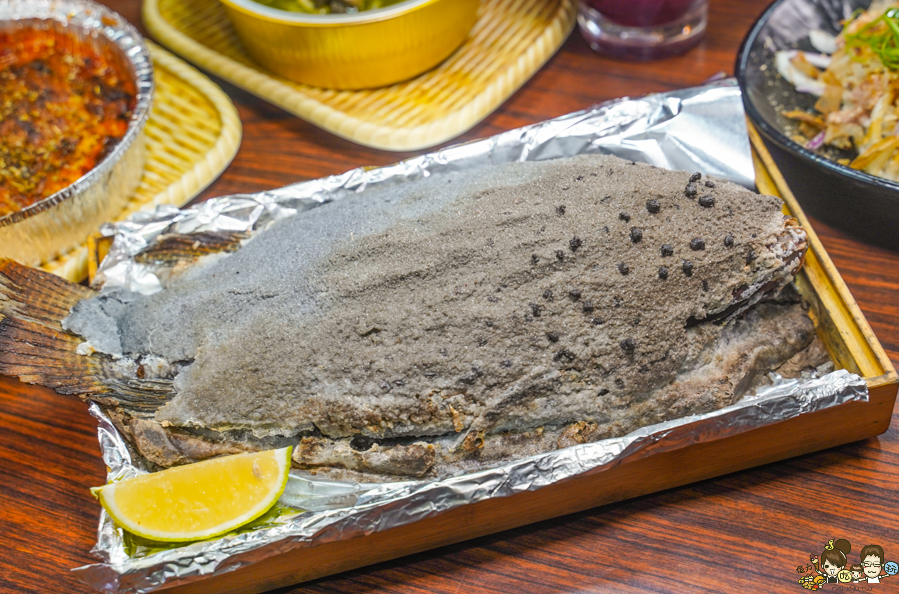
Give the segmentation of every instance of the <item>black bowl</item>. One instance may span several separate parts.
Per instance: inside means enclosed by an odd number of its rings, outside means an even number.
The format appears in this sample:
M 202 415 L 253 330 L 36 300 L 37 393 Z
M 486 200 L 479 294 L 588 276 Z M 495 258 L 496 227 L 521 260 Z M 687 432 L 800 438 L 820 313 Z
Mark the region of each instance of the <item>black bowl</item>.
M 789 49 L 815 51 L 808 40 L 810 30 L 819 29 L 836 34 L 841 30 L 840 21 L 848 17 L 856 8 L 867 8 L 871 0 L 775 0 L 755 22 L 742 44 L 735 67 L 747 115 L 758 130 L 771 154 L 796 197 L 808 214 L 836 228 L 842 229 L 864 241 L 899 250 L 899 183 L 880 178 L 851 168 L 805 148 L 791 139 L 787 131 L 790 121 L 781 115 L 782 111 L 796 108 L 810 110 L 817 98 L 797 91 L 778 74 L 774 65 L 775 50 Z M 834 152 L 829 153 L 831 157 L 850 156 Z

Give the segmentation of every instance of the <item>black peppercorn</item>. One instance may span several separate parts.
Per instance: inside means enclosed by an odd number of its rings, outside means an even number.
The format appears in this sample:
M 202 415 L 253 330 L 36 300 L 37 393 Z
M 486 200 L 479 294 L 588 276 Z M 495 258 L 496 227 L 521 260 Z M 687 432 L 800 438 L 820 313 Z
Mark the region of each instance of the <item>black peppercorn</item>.
M 576 358 L 575 354 L 566 348 L 563 347 L 556 352 L 553 357 L 554 361 L 558 361 L 562 359 L 565 359 L 570 362 Z
M 705 248 L 705 243 L 703 239 L 699 238 L 692 238 L 690 244 L 690 248 L 695 251 L 704 250 Z
M 589 313 L 593 311 L 594 307 L 591 301 L 585 301 L 582 306 L 583 310 L 585 313 Z
M 546 300 L 551 301 L 554 299 L 552 291 L 549 289 L 545 289 L 543 293 L 543 298 Z
M 596 317 L 597 318 L 592 318 L 591 323 L 594 325 L 600 325 L 604 323 L 606 321 L 602 318 Z
M 548 332 L 547 335 L 547 339 L 551 342 L 553 343 L 558 342 L 559 338 L 559 334 L 556 332 Z
M 705 186 L 709 188 L 715 188 L 715 184 L 714 182 L 710 180 L 706 180 L 704 183 Z
M 705 195 L 700 197 L 698 201 L 699 205 L 703 207 L 710 208 L 714 206 L 715 200 L 713 196 Z
M 658 271 L 658 275 L 660 279 L 665 280 L 668 278 L 669 272 L 667 267 L 663 266 L 661 266 Z
M 686 276 L 692 276 L 694 268 L 692 261 L 684 260 L 682 265 L 682 269 Z
M 620 347 L 624 350 L 628 352 L 634 351 L 636 347 L 636 341 L 632 338 L 628 337 L 620 341 Z
M 630 240 L 634 243 L 641 242 L 643 235 L 642 228 L 632 227 L 630 231 Z
M 566 211 L 566 206 L 564 205 L 560 205 L 556 207 L 556 211 L 559 216 L 564 215 Z
M 576 300 L 580 298 L 581 296 L 581 291 L 577 289 L 572 289 L 568 293 L 570 297 Z
M 629 214 L 625 212 L 621 212 L 619 215 L 619 219 L 625 222 L 629 222 L 631 218 Z
M 582 245 L 582 241 L 578 236 L 574 236 L 569 242 L 569 246 L 572 252 L 576 251 Z
M 660 249 L 661 253 L 662 256 L 665 257 L 672 256 L 674 252 L 673 248 L 674 247 L 669 244 L 663 244 Z
M 558 249 L 555 253 L 556 258 L 560 261 L 564 261 L 565 255 L 563 251 Z
M 702 176 L 700 172 L 694 172 L 689 179 L 690 182 L 696 182 L 700 180 Z
M 617 267 L 618 271 L 623 275 L 625 275 L 629 274 L 629 267 L 626 263 L 622 262 L 617 265 Z
M 535 254 L 532 254 L 531 257 L 531 261 L 532 265 L 536 265 L 539 261 L 539 257 Z
M 734 242 L 734 237 L 732 233 L 728 233 L 725 238 L 724 241 L 724 246 L 729 247 L 733 246 Z
M 685 195 L 691 198 L 697 196 L 698 190 L 695 183 L 688 183 L 685 189 Z
M 540 316 L 541 308 L 542 307 L 535 303 L 529 303 L 528 305 L 530 309 L 532 314 L 535 318 Z
M 661 208 L 659 201 L 654 199 L 646 202 L 647 211 L 653 214 L 656 214 L 660 212 Z

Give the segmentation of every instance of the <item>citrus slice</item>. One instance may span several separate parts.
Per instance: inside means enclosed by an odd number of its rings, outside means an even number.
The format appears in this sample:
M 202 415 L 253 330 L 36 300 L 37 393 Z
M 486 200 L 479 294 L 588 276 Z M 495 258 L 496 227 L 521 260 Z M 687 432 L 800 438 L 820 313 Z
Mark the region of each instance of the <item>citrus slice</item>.
M 91 490 L 116 524 L 135 535 L 156 541 L 175 542 L 199 540 L 224 534 L 256 519 L 274 505 L 285 488 L 290 467 L 291 446 L 283 449 L 226 456 L 128 479 Z

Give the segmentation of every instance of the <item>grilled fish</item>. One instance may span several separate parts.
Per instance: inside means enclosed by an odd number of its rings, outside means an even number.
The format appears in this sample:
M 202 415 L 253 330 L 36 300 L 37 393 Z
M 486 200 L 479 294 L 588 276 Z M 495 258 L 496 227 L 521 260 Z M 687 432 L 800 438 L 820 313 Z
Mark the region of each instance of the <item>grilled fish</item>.
M 277 222 L 249 235 L 203 234 L 165 238 L 138 257 L 168 268 L 163 290 L 150 296 L 119 289 L 92 291 L 7 262 L 1 266 L 0 371 L 100 403 L 142 457 L 164 468 L 227 453 L 294 444 L 296 466 L 331 476 L 362 479 L 436 476 L 511 458 L 624 434 L 647 424 L 720 408 L 738 400 L 768 371 L 806 354 L 816 334 L 800 304 L 783 291 L 803 262 L 807 235 L 794 219 L 781 214 L 782 202 L 727 182 L 597 155 L 497 166 L 470 173 L 453 173 L 366 191 Z

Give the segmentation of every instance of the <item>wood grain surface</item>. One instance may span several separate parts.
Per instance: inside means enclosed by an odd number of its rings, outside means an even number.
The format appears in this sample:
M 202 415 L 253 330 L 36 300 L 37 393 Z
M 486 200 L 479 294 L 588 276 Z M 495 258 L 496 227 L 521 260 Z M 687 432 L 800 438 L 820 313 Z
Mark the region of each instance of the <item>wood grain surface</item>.
M 798 591 L 796 566 L 806 565 L 810 554 L 820 555 L 828 538 L 847 538 L 852 544 L 851 563 L 864 544 L 882 544 L 889 559 L 899 561 L 899 426 L 894 426 L 880 437 L 583 512 L 354 571 L 281 591 L 295 593 L 494 594 L 498 593 Z M 99 509 L 87 489 L 103 483 L 105 474 L 96 439 L 96 425 L 82 401 L 0 376 L 0 592 L 91 592 L 68 573 L 69 568 L 96 561 L 88 554 L 94 543 Z M 594 54 L 575 31 L 554 59 L 492 116 L 458 140 L 478 138 L 583 108 L 605 99 L 692 86 L 720 72 L 731 72 L 738 45 L 766 1 L 712 0 L 709 34 L 699 47 L 682 57 L 640 64 L 613 61 Z M 368 150 L 333 136 L 229 86 L 222 85 L 238 106 L 245 128 L 243 145 L 231 168 L 200 197 L 258 191 L 366 165 L 384 165 L 409 155 Z M 822 225 L 815 228 L 894 364 L 899 366 L 899 254 L 866 245 Z M 104 0 L 134 23 L 139 22 L 139 0 Z M 899 591 L 899 575 L 874 588 Z

